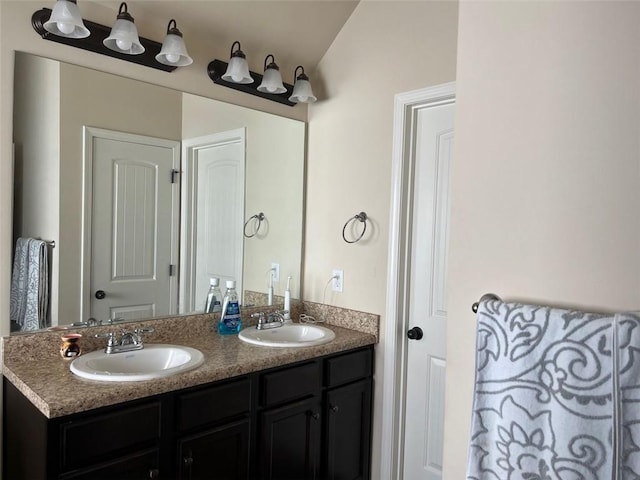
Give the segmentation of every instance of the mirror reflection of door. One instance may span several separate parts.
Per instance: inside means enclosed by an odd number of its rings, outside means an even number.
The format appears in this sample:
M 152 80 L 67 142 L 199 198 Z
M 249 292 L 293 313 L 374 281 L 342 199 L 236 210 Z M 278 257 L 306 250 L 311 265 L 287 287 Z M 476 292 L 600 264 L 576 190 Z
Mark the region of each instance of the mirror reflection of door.
M 214 134 L 183 140 L 182 216 L 180 312 L 203 311 L 210 278 L 218 278 L 223 294 L 225 290 L 225 280 L 235 280 L 237 292 L 243 292 L 243 262 L 244 242 L 243 231 L 245 196 L 245 129 L 241 128 Z
M 90 197 L 90 211 L 85 211 L 85 238 L 83 250 L 83 271 L 88 273 L 83 281 L 84 319 L 91 317 L 101 320 L 121 318 L 127 320 L 177 313 L 177 267 L 178 227 L 177 204 L 179 184 L 173 170 L 179 167 L 179 142 L 91 128 L 85 128 L 85 198 Z

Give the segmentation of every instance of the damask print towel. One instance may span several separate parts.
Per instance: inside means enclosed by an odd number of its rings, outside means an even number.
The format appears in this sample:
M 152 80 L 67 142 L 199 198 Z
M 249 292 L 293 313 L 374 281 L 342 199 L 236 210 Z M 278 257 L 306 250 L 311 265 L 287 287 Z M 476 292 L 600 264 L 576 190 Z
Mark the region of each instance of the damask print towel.
M 21 331 L 36 330 L 47 326 L 47 316 L 49 291 L 47 247 L 45 241 L 29 238 L 17 238 L 12 276 L 10 300 L 10 318 L 19 325 Z
M 617 397 L 614 393 L 618 378 L 614 373 L 617 363 L 617 343 L 631 340 L 629 335 L 617 338 L 614 317 L 536 306 L 504 303 L 497 300 L 480 302 L 478 313 L 475 389 L 467 480 L 605 480 L 617 478 L 616 441 Z M 626 436 L 631 440 L 625 454 L 632 464 L 640 451 L 640 404 L 629 403 L 623 414 L 628 426 Z M 630 369 L 620 379 L 620 386 L 627 388 L 627 401 L 640 399 L 638 369 Z M 624 322 L 619 332 L 639 334 L 636 317 L 634 327 Z M 630 345 L 622 356 L 632 363 L 639 351 Z M 628 466 L 629 478 L 639 478 L 634 467 Z
M 617 367 L 618 375 L 616 380 L 618 396 L 617 423 L 617 439 L 620 445 L 619 450 L 619 479 L 624 480 L 640 479 L 640 318 L 638 314 L 627 313 L 616 315 L 615 320 L 617 336 L 617 348 L 618 352 Z

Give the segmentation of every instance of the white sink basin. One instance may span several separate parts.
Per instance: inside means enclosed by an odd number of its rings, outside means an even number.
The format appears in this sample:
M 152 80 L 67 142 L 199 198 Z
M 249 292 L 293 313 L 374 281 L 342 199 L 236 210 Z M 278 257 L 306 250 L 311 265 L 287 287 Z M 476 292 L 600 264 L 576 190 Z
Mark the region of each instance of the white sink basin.
M 239 333 L 240 340 L 251 344 L 272 347 L 306 347 L 320 345 L 332 341 L 335 337 L 335 333 L 331 330 L 322 326 L 306 324 L 296 324 L 290 323 L 276 328 L 259 330 L 254 327 L 250 327 L 243 330 Z
M 176 345 L 151 344 L 146 346 L 141 350 L 127 352 L 107 354 L 102 351 L 95 351 L 81 356 L 73 360 L 69 368 L 74 374 L 87 379 L 116 382 L 141 381 L 165 377 L 184 372 L 197 368 L 204 362 L 204 357 L 201 351 L 189 347 Z

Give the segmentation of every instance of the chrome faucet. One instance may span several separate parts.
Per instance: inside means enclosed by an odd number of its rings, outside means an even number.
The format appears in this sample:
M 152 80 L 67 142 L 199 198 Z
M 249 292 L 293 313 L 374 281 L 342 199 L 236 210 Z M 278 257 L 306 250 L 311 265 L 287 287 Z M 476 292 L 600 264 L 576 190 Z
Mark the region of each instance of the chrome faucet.
M 116 332 L 110 332 L 103 334 L 96 334 L 95 337 L 100 338 L 102 337 L 107 338 L 107 345 L 104 350 L 106 354 L 120 353 L 124 352 L 140 350 L 144 348 L 142 334 L 153 332 L 154 328 L 139 328 L 141 329 L 136 329 L 132 332 L 125 331 L 121 332 L 120 340 L 118 340 Z
M 261 330 L 281 327 L 285 323 L 285 319 L 284 315 L 289 312 L 286 310 L 282 311 L 277 311 L 271 312 L 265 315 L 263 312 L 258 312 L 251 315 L 252 318 L 258 318 L 258 322 L 255 329 Z

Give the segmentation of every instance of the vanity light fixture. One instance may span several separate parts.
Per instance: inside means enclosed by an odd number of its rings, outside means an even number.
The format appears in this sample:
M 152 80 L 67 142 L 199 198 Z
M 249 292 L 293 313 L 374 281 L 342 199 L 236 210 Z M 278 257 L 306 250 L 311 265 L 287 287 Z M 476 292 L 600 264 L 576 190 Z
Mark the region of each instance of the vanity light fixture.
M 163 43 L 162 48 L 159 54 L 155 56 L 156 60 L 162 64 L 174 66 L 186 66 L 191 64 L 194 60 L 187 54 L 186 46 L 182 34 L 176 25 L 176 21 L 172 18 L 167 27 L 167 33 Z
M 133 55 L 113 49 L 107 47 L 104 42 L 112 32 L 112 28 L 84 19 L 84 26 L 88 31 L 90 35 L 80 38 L 74 38 L 56 35 L 44 27 L 53 18 L 53 11 L 47 8 L 43 8 L 34 12 L 31 18 L 32 27 L 43 39 L 88 51 L 166 72 L 170 72 L 176 69 L 178 65 L 166 65 L 158 62 L 155 57 L 161 52 L 162 43 L 140 37 L 139 42 L 144 49 L 144 53 Z M 65 2 L 58 0 L 56 5 Z
M 295 80 L 293 92 L 289 99 L 291 102 L 298 103 L 313 103 L 317 100 L 312 91 L 308 76 L 304 73 L 304 69 L 301 65 L 295 68 L 294 76 Z M 301 69 L 302 71 L 298 76 L 298 70 Z
M 127 6 L 126 2 L 122 2 L 120 6 L 118 15 L 115 23 L 108 38 L 102 42 L 108 48 L 119 53 L 134 55 L 142 54 L 146 49 L 140 42 L 136 26 L 133 18 L 128 12 Z
M 281 94 L 286 92 L 287 90 L 283 84 L 282 77 L 280 73 L 278 65 L 275 62 L 274 55 L 270 54 L 265 58 L 264 65 L 264 73 L 261 84 L 256 88 L 259 92 L 275 94 Z M 272 62 L 267 63 L 270 57 Z
M 43 25 L 45 30 L 55 35 L 68 38 L 85 38 L 89 36 L 91 32 L 85 26 L 79 9 L 75 0 L 57 0 L 53 8 L 50 18 Z
M 241 46 L 239 41 L 235 41 L 231 46 L 230 60 L 226 71 L 224 75 L 222 75 L 222 79 L 228 82 L 240 84 L 250 84 L 254 82 L 254 80 L 250 74 L 245 54 L 241 51 Z M 233 50 L 237 44 L 237 50 Z

